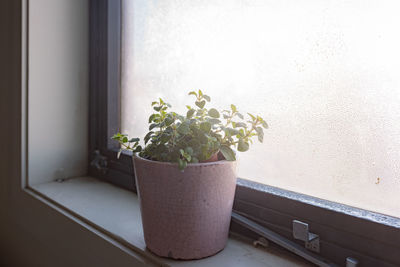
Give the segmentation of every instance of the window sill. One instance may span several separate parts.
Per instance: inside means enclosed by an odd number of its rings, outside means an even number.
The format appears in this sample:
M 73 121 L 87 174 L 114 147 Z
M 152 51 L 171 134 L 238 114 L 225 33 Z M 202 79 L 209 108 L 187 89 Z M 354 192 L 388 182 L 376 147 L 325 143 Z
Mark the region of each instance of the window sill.
M 199 260 L 187 261 L 177 261 L 158 257 L 147 250 L 144 242 L 142 228 L 139 203 L 136 194 L 90 177 L 80 177 L 78 178 L 69 179 L 62 182 L 52 182 L 31 186 L 33 190 L 54 201 L 60 206 L 98 230 L 109 236 L 117 242 L 142 255 L 152 261 L 157 265 L 180 266 L 287 266 L 310 266 L 310 264 L 301 258 L 285 250 L 274 247 L 265 248 L 255 248 L 248 241 L 236 236 L 230 236 L 227 246 L 223 251 L 211 257 Z

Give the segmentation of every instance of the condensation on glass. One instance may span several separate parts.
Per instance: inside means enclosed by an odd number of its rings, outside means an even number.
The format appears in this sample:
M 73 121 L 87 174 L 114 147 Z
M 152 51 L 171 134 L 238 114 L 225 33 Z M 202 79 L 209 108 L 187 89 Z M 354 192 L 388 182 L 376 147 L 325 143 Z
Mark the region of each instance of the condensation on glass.
M 400 38 L 398 32 L 400 5 L 398 1 L 319 1 L 315 0 L 261 1 L 229 0 L 207 1 L 160 0 L 156 1 L 137 0 L 123 2 L 122 111 L 122 131 L 133 136 L 143 136 L 147 131 L 147 119 L 151 111 L 150 102 L 159 97 L 172 104 L 176 111 L 185 112 L 185 105 L 194 99 L 186 94 L 190 90 L 201 89 L 213 98 L 210 107 L 227 108 L 233 102 L 240 111 L 263 115 L 271 128 L 266 130 L 263 144 L 255 143 L 249 152 L 239 155 L 239 176 L 254 181 L 394 216 L 400 217 Z

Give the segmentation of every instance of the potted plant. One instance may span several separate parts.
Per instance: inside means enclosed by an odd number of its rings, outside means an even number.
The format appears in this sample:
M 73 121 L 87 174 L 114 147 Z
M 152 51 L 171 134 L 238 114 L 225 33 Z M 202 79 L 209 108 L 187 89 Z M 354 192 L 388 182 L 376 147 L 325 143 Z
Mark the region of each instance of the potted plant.
M 144 137 L 144 146 L 140 145 L 139 138 L 130 138 L 125 134 L 117 133 L 112 138 L 120 143 L 121 147 L 120 152 L 125 149 L 134 152 L 133 160 L 135 169 L 136 183 L 140 202 L 145 243 L 148 249 L 157 255 L 177 259 L 197 259 L 213 255 L 225 247 L 228 236 L 231 213 L 236 183 L 236 158 L 234 148 L 241 152 L 247 151 L 253 137 L 258 137 L 259 142 L 263 141 L 263 129 L 268 127 L 267 123 L 259 116 L 249 114 L 249 119 L 244 122 L 244 117 L 233 104 L 226 110 L 219 111 L 214 108 L 206 109 L 206 103 L 212 100 L 200 90 L 196 92 L 190 92 L 195 98 L 195 107 L 187 106 L 187 112 L 185 116 L 169 110 L 172 106 L 160 99 L 152 103 L 155 113 L 149 116 L 149 131 Z

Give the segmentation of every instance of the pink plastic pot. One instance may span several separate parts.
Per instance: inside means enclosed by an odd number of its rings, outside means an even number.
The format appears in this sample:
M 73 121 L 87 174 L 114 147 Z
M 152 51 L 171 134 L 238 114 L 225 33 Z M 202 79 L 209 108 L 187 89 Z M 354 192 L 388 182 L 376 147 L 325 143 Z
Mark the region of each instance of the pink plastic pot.
M 136 180 L 140 202 L 145 243 L 148 249 L 157 255 L 177 259 L 198 259 L 215 254 L 223 249 L 227 242 L 236 182 L 236 162 L 222 161 L 192 164 L 188 165 L 183 172 L 179 170 L 177 164 L 153 161 L 134 156 L 134 161 Z

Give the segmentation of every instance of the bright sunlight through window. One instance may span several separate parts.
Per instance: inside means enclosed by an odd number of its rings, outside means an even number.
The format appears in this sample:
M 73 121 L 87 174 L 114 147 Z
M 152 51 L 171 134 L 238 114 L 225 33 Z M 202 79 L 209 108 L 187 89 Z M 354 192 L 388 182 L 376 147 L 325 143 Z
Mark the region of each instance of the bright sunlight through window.
M 185 113 L 185 104 L 193 104 L 193 97 L 186 94 L 190 91 L 200 89 L 212 98 L 209 107 L 228 108 L 232 102 L 241 110 L 260 115 L 265 118 L 270 127 L 265 133 L 263 145 L 256 142 L 247 153 L 239 154 L 239 177 L 341 203 L 400 217 L 400 68 L 399 1 L 289 0 L 276 1 L 246 0 L 185 1 L 181 0 L 123 0 L 122 95 L 122 131 L 133 136 L 144 136 L 148 127 L 147 120 L 152 110 L 150 104 L 158 96 L 172 104 L 174 110 Z

